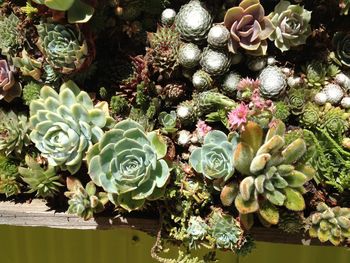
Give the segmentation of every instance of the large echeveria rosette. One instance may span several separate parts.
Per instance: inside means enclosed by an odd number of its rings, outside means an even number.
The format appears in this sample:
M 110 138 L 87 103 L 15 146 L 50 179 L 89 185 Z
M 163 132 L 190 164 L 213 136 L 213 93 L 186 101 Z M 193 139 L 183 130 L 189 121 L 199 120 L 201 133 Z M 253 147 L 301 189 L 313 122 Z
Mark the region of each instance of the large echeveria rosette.
M 170 171 L 166 161 L 162 159 L 165 155 L 167 150 L 166 144 L 162 137 L 155 131 L 146 134 L 142 126 L 134 121 L 128 119 L 118 123 L 113 129 L 105 133 L 99 143 L 95 144 L 87 154 L 87 159 L 89 167 L 89 175 L 96 185 L 101 186 L 109 195 L 110 201 L 129 211 L 138 209 L 142 207 L 146 200 L 155 200 L 162 196 L 164 188 L 170 175 Z
M 85 91 L 80 91 L 77 85 L 73 81 L 68 81 L 61 86 L 59 93 L 49 86 L 44 86 L 40 92 L 40 98 L 31 102 L 30 107 L 30 123 L 33 129 L 30 135 L 31 140 L 35 143 L 35 145 L 45 158 L 47 158 L 50 165 L 59 167 L 64 170 L 68 170 L 72 174 L 76 173 L 79 169 L 86 152 L 91 145 L 100 140 L 103 134 L 102 128 L 107 124 L 108 116 L 106 112 L 103 108 L 103 103 L 95 107 L 89 96 Z
M 274 41 L 275 46 L 283 52 L 288 50 L 292 47 L 298 46 L 306 43 L 306 39 L 308 38 L 311 33 L 311 28 L 309 24 L 311 19 L 311 11 L 305 10 L 302 6 L 298 5 L 293 5 L 288 1 L 281 0 L 276 6 L 273 12 L 268 16 L 275 27 L 275 31 L 271 34 L 269 38 Z
M 39 37 L 37 45 L 43 54 L 44 54 L 47 61 L 54 69 L 64 74 L 69 74 L 77 70 L 79 70 L 84 63 L 88 55 L 88 48 L 87 43 L 78 27 L 74 28 L 68 25 L 43 23 L 37 26 Z
M 333 38 L 333 45 L 335 50 L 334 50 L 336 57 L 341 64 L 347 67 L 350 67 L 350 31 L 346 32 L 336 32 Z
M 236 7 L 230 8 L 226 13 L 224 20 L 224 24 L 229 30 L 231 34 L 231 49 L 235 52 L 239 46 L 247 51 L 250 55 L 265 55 L 267 50 L 267 38 L 271 35 L 274 30 L 274 27 L 269 18 L 265 16 L 265 11 L 259 0 L 244 0 Z

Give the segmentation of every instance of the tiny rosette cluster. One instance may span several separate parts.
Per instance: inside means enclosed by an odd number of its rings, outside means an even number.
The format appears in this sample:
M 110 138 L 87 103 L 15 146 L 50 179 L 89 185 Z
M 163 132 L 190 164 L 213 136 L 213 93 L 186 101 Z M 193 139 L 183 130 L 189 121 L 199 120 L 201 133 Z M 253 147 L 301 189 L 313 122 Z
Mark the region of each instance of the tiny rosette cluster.
M 264 144 L 262 143 L 263 135 L 263 131 L 260 126 L 252 122 L 248 122 L 245 131 L 242 132 L 239 143 L 234 153 L 234 161 L 235 169 L 246 177 L 239 184 L 239 192 L 235 200 L 235 206 L 241 214 L 248 214 L 256 212 L 269 224 L 277 224 L 279 219 L 279 214 L 277 206 L 285 206 L 288 210 L 299 211 L 305 210 L 305 202 L 302 195 L 305 191 L 303 186 L 307 181 L 312 179 L 315 172 L 313 168 L 304 164 L 299 161 L 306 151 L 306 144 L 304 140 L 300 138 L 285 146 L 284 133 L 285 135 L 285 125 L 280 121 L 276 121 L 269 130 L 266 136 Z
M 310 224 L 309 233 L 310 237 L 317 238 L 322 242 L 330 241 L 333 245 L 337 246 L 338 245 L 345 240 L 350 238 L 350 208 L 343 208 L 338 206 L 332 208 L 328 207 L 325 203 L 319 203 L 317 207 L 317 211 L 312 214 L 308 219 Z
M 336 57 L 343 66 L 350 67 L 350 33 L 348 32 L 338 32 L 334 35 L 333 40 L 333 45 L 335 49 L 335 53 Z
M 164 188 L 168 180 L 170 174 L 170 170 L 166 161 L 162 159 L 165 155 L 167 150 L 166 144 L 163 138 L 155 131 L 146 134 L 142 126 L 136 122 L 129 119 L 120 122 L 112 129 L 104 134 L 99 143 L 95 144 L 89 151 L 87 155 L 87 159 L 89 168 L 89 175 L 95 184 L 102 187 L 108 194 L 111 202 L 129 211 L 138 209 L 142 207 L 146 200 L 152 200 L 157 199 L 162 196 Z
M 49 86 L 44 86 L 40 92 L 40 98 L 31 102 L 30 107 L 30 122 L 32 129 L 30 136 L 35 145 L 45 158 L 47 158 L 50 165 L 59 167 L 64 170 L 68 170 L 72 174 L 76 173 L 79 169 L 86 152 L 91 145 L 100 140 L 103 134 L 102 128 L 107 124 L 108 116 L 106 112 L 102 109 L 103 103 L 95 106 L 88 94 L 84 91 L 80 91 L 77 85 L 73 81 L 68 81 L 61 86 L 59 93 Z
M 219 180 L 224 182 L 228 180 L 233 175 L 235 170 L 232 155 L 233 157 L 234 150 L 237 143 L 236 138 L 233 138 L 230 142 L 226 134 L 217 130 L 213 130 L 215 131 L 211 131 L 205 136 L 203 146 L 197 148 L 192 152 L 190 157 L 189 162 L 196 172 L 203 174 L 207 178 L 211 180 Z
M 48 63 L 56 70 L 64 74 L 69 74 L 79 69 L 85 61 L 88 55 L 88 48 L 87 43 L 79 29 L 59 24 L 54 24 L 44 23 L 37 26 L 39 37 L 37 44 L 38 47 L 45 56 Z
M 292 47 L 298 46 L 306 43 L 306 39 L 308 38 L 311 33 L 311 28 L 309 24 L 311 19 L 311 11 L 308 11 L 299 5 L 293 5 L 288 1 L 281 0 L 275 7 L 274 12 L 268 15 L 272 22 L 275 27 L 275 31 L 271 34 L 269 38 L 274 41 L 275 46 L 283 52 L 288 50 Z

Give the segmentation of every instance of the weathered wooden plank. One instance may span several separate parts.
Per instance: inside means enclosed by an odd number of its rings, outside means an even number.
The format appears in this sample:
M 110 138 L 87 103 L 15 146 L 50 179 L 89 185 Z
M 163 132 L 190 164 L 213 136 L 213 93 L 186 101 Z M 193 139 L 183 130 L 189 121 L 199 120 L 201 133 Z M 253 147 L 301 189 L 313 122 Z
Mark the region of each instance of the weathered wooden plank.
M 159 222 L 155 219 L 123 217 L 97 217 L 86 221 L 79 217 L 65 213 L 60 212 L 56 212 L 50 209 L 43 200 L 36 199 L 29 203 L 0 202 L 0 224 L 4 225 L 44 227 L 67 229 L 80 229 L 87 230 L 102 229 L 125 228 L 131 228 L 143 231 L 153 235 L 155 235 L 159 228 Z M 250 230 L 255 240 L 260 241 L 277 243 L 302 244 L 303 238 L 301 234 L 289 235 L 275 228 L 267 228 L 257 227 Z M 311 245 L 320 245 L 318 241 L 313 241 Z

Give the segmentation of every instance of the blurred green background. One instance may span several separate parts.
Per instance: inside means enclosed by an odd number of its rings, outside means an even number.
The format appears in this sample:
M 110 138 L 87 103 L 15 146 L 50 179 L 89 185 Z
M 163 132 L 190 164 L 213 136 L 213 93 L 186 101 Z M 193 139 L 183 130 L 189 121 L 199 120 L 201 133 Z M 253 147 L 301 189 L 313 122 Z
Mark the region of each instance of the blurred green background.
M 129 229 L 101 230 L 66 230 L 43 228 L 0 226 L 0 263 L 114 263 L 141 263 L 155 262 L 150 255 L 150 250 L 154 242 L 153 238 L 139 231 Z M 231 253 L 218 253 L 219 262 L 226 263 L 327 263 L 350 263 L 350 251 L 343 248 L 327 247 L 319 247 L 295 245 L 287 245 L 258 242 L 257 247 L 250 255 L 238 259 Z M 169 255 L 175 255 L 175 248 Z

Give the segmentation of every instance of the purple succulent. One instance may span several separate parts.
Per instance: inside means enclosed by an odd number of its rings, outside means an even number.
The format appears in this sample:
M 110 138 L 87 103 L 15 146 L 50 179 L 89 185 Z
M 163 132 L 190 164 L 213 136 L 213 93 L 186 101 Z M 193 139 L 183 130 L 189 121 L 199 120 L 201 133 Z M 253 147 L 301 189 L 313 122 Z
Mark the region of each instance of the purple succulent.
M 267 43 L 266 39 L 273 33 L 274 27 L 269 18 L 265 15 L 265 11 L 259 0 L 244 0 L 237 6 L 229 9 L 226 13 L 224 20 L 224 25 L 230 30 L 231 38 L 231 44 L 230 48 L 234 53 L 240 47 L 246 50 L 250 55 L 265 55 L 267 50 Z
M 4 99 L 5 101 L 9 102 L 13 100 L 16 97 L 20 96 L 21 92 L 21 90 L 20 86 L 16 83 L 13 72 L 10 68 L 6 60 L 0 60 L 0 100 Z

